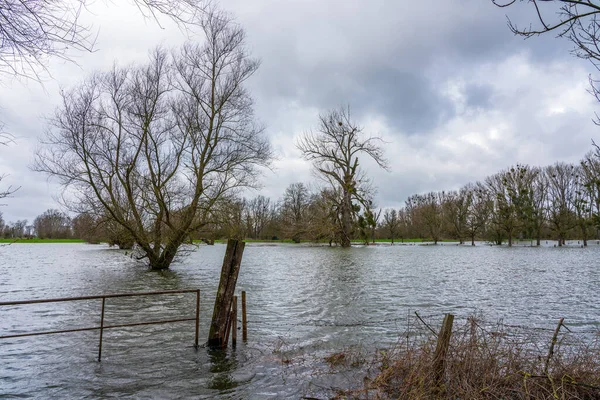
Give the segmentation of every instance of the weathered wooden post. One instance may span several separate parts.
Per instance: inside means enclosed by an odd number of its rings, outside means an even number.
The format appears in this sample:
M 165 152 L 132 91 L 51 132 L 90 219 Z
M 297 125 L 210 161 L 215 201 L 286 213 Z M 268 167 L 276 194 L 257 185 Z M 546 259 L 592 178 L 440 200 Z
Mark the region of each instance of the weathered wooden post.
M 215 347 L 225 347 L 227 344 L 225 340 L 227 331 L 227 327 L 230 316 L 230 312 L 233 300 L 233 297 L 242 259 L 245 243 L 239 240 L 229 239 L 227 245 L 222 268 L 219 285 L 215 301 L 214 309 L 209 333 L 208 346 Z
M 233 296 L 233 302 L 231 316 L 232 321 L 231 325 L 232 333 L 232 347 L 235 347 L 237 343 L 237 306 L 238 300 L 237 296 Z
M 242 301 L 241 299 L 242 305 L 242 338 L 245 343 L 247 340 L 247 324 L 246 303 L 246 292 L 242 290 Z
M 443 321 L 438 337 L 436 349 L 434 355 L 433 366 L 434 382 L 437 387 L 441 388 L 443 384 L 443 380 L 446 367 L 446 357 L 450 342 L 454 317 L 454 314 L 446 314 Z

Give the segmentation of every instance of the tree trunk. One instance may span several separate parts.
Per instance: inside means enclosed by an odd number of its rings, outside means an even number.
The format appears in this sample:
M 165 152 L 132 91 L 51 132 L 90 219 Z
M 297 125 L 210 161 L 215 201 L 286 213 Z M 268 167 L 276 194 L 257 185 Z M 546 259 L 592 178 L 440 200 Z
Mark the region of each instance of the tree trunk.
M 512 235 L 510 232 L 508 235 L 508 247 L 512 247 Z
M 352 203 L 351 196 L 350 192 L 345 190 L 342 203 L 341 213 L 342 225 L 342 229 L 340 241 L 340 245 L 343 247 L 350 247 L 351 243 L 350 237 L 352 229 Z
M 475 236 L 473 236 L 475 235 L 471 236 L 471 245 L 474 246 L 475 246 Z

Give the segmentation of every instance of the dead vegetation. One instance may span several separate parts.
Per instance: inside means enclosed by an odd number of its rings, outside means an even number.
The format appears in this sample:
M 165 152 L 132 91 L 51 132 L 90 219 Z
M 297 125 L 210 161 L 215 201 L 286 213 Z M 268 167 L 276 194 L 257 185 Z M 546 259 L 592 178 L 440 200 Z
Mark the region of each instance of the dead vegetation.
M 439 342 L 432 325 L 420 318 L 418 332 L 409 331 L 403 341 L 390 351 L 379 351 L 376 360 L 378 372 L 366 380 L 363 390 L 339 391 L 335 399 L 588 399 L 600 399 L 600 332 L 572 332 L 562 319 L 555 329 L 535 328 L 531 329 L 499 323 L 487 324 L 472 316 L 453 330 L 445 360 L 444 372 L 440 378 L 435 372 L 435 352 Z

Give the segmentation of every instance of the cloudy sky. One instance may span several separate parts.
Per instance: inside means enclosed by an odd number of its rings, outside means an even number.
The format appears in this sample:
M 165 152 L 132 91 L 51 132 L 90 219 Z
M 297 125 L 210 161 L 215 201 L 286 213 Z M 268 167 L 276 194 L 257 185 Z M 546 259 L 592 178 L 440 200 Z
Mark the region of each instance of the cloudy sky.
M 316 126 L 318 114 L 336 107 L 350 105 L 355 120 L 370 134 L 382 136 L 392 171 L 384 172 L 365 162 L 365 166 L 378 189 L 377 204 L 383 207 L 400 207 L 409 195 L 426 191 L 456 189 L 469 182 L 480 180 L 513 164 L 547 165 L 557 161 L 576 162 L 591 149 L 591 140 L 600 137 L 600 129 L 591 122 L 599 106 L 587 90 L 591 66 L 569 54 L 570 43 L 550 36 L 522 40 L 507 29 L 505 13 L 510 11 L 524 23 L 534 17 L 524 9 L 499 9 L 486 0 L 446 0 L 438 2 L 333 0 L 221 0 L 221 7 L 232 12 L 246 31 L 249 49 L 263 64 L 248 84 L 255 100 L 256 117 L 264 123 L 277 155 L 274 171 L 264 175 L 264 187 L 259 193 L 278 199 L 289 183 L 314 181 L 309 164 L 301 159 L 293 144 L 296 137 Z M 49 74 L 43 85 L 0 75 L 0 119 L 16 141 L 8 147 L 0 147 L 0 173 L 9 174 L 0 184 L 21 187 L 0 209 L 6 221 L 34 218 L 47 209 L 59 207 L 54 199 L 61 191 L 49 178 L 28 169 L 48 118 L 58 104 L 60 88 L 70 88 L 93 71 L 146 60 L 148 51 L 157 45 L 176 46 L 184 41 L 187 35 L 165 20 L 162 28 L 140 16 L 131 5 L 97 1 L 85 18 L 98 30 L 97 52 L 76 55 L 77 65 L 54 59 L 49 62 Z

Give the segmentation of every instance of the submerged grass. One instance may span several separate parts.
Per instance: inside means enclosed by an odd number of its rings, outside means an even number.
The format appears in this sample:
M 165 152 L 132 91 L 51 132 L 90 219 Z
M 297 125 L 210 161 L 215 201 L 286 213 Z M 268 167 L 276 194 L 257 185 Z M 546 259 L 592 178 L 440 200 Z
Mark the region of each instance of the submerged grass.
M 490 325 L 472 317 L 453 332 L 446 359 L 446 368 L 441 381 L 437 380 L 432 368 L 436 346 L 436 337 L 429 331 L 416 334 L 408 332 L 405 342 L 388 351 L 380 351 L 373 361 L 377 369 L 365 382 L 364 388 L 358 390 L 338 391 L 335 399 L 537 399 L 600 399 L 600 333 L 594 332 L 579 334 L 569 332 L 567 326 L 561 330 L 554 346 L 552 329 L 542 331 L 508 326 L 500 323 Z M 337 363 L 344 359 L 338 355 L 327 361 Z

